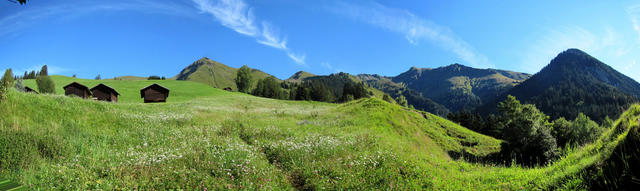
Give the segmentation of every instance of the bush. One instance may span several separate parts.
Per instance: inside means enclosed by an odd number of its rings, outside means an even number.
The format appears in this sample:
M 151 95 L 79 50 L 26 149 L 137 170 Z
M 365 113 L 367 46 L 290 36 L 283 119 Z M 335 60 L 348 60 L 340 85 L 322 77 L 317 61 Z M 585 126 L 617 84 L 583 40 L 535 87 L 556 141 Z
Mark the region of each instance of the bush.
M 25 86 L 24 87 L 22 79 L 17 79 L 19 80 L 16 80 L 14 87 L 17 91 L 24 92 L 26 91 Z
M 45 76 L 41 75 L 36 78 L 36 82 L 38 87 L 38 91 L 43 94 L 47 94 L 46 93 L 52 94 L 55 93 L 55 85 L 52 79 L 48 76 Z
M 149 76 L 147 80 L 161 80 L 161 77 L 154 75 L 150 76 Z
M 408 107 L 408 103 L 406 98 L 403 96 L 401 95 L 394 100 L 396 101 L 398 105 L 400 105 L 404 107 Z
M 579 113 L 578 117 L 573 121 L 568 121 L 562 117 L 553 121 L 553 136 L 556 138 L 558 145 L 563 146 L 569 145 L 570 146 L 574 146 L 581 145 L 595 141 L 602 133 L 605 129 L 604 127 L 600 126 L 583 113 Z
M 394 103 L 396 102 L 391 98 L 391 96 L 387 94 L 386 94 L 383 95 L 383 100 L 393 104 Z

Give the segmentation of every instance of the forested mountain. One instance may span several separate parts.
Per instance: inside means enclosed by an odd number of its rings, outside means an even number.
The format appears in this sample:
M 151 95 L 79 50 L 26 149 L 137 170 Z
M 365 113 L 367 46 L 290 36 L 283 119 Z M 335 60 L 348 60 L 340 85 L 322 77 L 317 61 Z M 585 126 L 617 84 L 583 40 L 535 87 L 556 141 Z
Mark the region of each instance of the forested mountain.
M 340 99 L 343 94 L 343 89 L 345 84 L 349 83 L 353 84 L 357 84 L 364 83 L 360 79 L 355 76 L 351 75 L 347 73 L 339 72 L 341 73 L 337 73 L 328 75 L 314 76 L 307 77 L 302 80 L 302 82 L 317 84 L 321 84 L 327 88 L 331 93 L 333 98 L 332 99 L 336 100 Z M 370 96 L 381 95 L 382 93 L 381 91 L 375 88 L 371 87 L 365 85 L 367 92 Z
M 234 90 L 237 90 L 237 88 L 234 80 L 236 77 L 238 69 L 230 67 L 221 63 L 214 61 L 206 57 L 203 57 L 185 68 L 177 76 L 173 77 L 178 80 L 186 80 L 199 82 L 207 84 L 213 87 L 219 88 L 223 88 L 230 87 Z M 271 76 L 271 75 L 256 69 L 251 69 L 251 74 L 255 81 Z M 253 82 L 254 88 L 256 83 Z
M 529 77 L 529 74 L 502 70 L 490 69 L 480 69 L 468 67 L 460 64 L 453 64 L 448 66 L 436 68 L 419 68 L 413 67 L 409 70 L 397 76 L 392 78 L 393 82 L 405 84 L 407 88 L 415 90 L 423 96 L 447 107 L 450 111 L 454 112 L 466 109 L 468 110 L 473 109 L 478 106 L 495 98 Z
M 450 111 L 445 107 L 443 105 L 439 104 L 428 98 L 423 97 L 420 93 L 414 90 L 407 88 L 402 84 L 393 82 L 390 78 L 382 76 L 375 74 L 374 75 L 368 74 L 361 74 L 357 76 L 357 77 L 367 84 L 372 87 L 380 90 L 388 94 L 394 98 L 398 97 L 403 96 L 407 99 L 408 104 L 413 106 L 414 108 L 432 113 L 438 115 L 443 116 L 447 115 Z
M 561 53 L 556 57 L 544 68 L 530 78 L 505 93 L 495 101 L 487 104 L 478 109 L 482 114 L 495 108 L 497 102 L 502 100 L 509 94 L 526 103 L 534 104 L 542 111 L 552 118 L 564 117 L 568 119 L 574 119 L 581 112 L 597 121 L 602 121 L 607 116 L 614 119 L 633 103 L 638 101 L 640 94 L 640 84 L 632 79 L 620 73 L 597 59 L 578 49 L 570 49 Z

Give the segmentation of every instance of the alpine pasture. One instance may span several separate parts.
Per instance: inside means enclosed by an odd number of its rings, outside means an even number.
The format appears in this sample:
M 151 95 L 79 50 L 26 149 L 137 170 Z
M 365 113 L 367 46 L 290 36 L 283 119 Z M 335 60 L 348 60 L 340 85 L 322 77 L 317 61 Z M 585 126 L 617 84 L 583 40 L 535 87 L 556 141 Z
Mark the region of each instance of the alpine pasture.
M 202 190 L 222 189 L 263 190 L 325 189 L 332 190 L 405 190 L 428 189 L 457 190 L 503 190 L 580 189 L 585 183 L 587 169 L 606 160 L 623 144 L 636 144 L 640 106 L 631 107 L 597 142 L 583 147 L 567 150 L 563 158 L 550 165 L 531 168 L 474 163 L 450 157 L 455 154 L 480 158 L 499 151 L 501 141 L 469 130 L 445 119 L 431 114 L 391 104 L 376 98 L 365 98 L 341 104 L 267 99 L 213 88 L 196 82 L 166 80 L 162 81 L 88 80 L 53 75 L 57 95 L 40 95 L 10 91 L 8 98 L 0 104 L 0 176 L 34 189 L 51 190 L 112 190 L 116 189 L 165 190 L 169 189 Z M 63 96 L 62 86 L 74 81 L 92 87 L 100 83 L 108 84 L 122 94 L 117 104 Z M 172 90 L 166 103 L 144 104 L 139 95 L 139 89 L 155 82 Z M 35 82 L 28 80 L 24 84 L 35 89 Z

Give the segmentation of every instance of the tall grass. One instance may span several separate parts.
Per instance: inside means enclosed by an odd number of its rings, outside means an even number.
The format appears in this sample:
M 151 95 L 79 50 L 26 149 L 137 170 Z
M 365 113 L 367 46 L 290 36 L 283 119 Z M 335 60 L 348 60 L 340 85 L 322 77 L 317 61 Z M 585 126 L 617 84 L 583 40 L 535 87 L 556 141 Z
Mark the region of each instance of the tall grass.
M 11 92 L 7 101 L 1 103 L 0 124 L 0 177 L 7 177 L 28 187 L 46 190 L 129 189 L 175 189 L 198 190 L 224 189 L 271 190 L 318 189 L 341 190 L 405 190 L 428 189 L 459 190 L 497 190 L 574 189 L 586 185 L 585 170 L 608 157 L 619 142 L 625 140 L 626 131 L 638 125 L 624 122 L 638 118 L 636 113 L 625 114 L 608 133 L 593 144 L 569 151 L 567 155 L 552 165 L 533 168 L 509 167 L 468 162 L 450 157 L 451 152 L 482 157 L 499 151 L 500 141 L 471 131 L 434 115 L 404 108 L 376 99 L 363 99 L 339 105 L 313 102 L 273 100 L 228 92 L 207 87 L 192 96 L 184 96 L 182 100 L 165 104 L 120 103 L 116 104 L 71 98 L 58 95 L 40 95 Z M 174 81 L 178 87 L 180 81 Z

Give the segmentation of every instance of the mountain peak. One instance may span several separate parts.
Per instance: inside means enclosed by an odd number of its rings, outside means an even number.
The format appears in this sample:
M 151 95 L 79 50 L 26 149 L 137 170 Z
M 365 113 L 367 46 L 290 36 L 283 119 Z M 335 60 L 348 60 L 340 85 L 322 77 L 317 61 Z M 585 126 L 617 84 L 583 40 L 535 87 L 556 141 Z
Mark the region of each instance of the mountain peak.
M 305 71 L 298 71 L 290 77 L 287 81 L 293 81 L 298 82 L 310 77 L 317 76 L 313 74 Z

